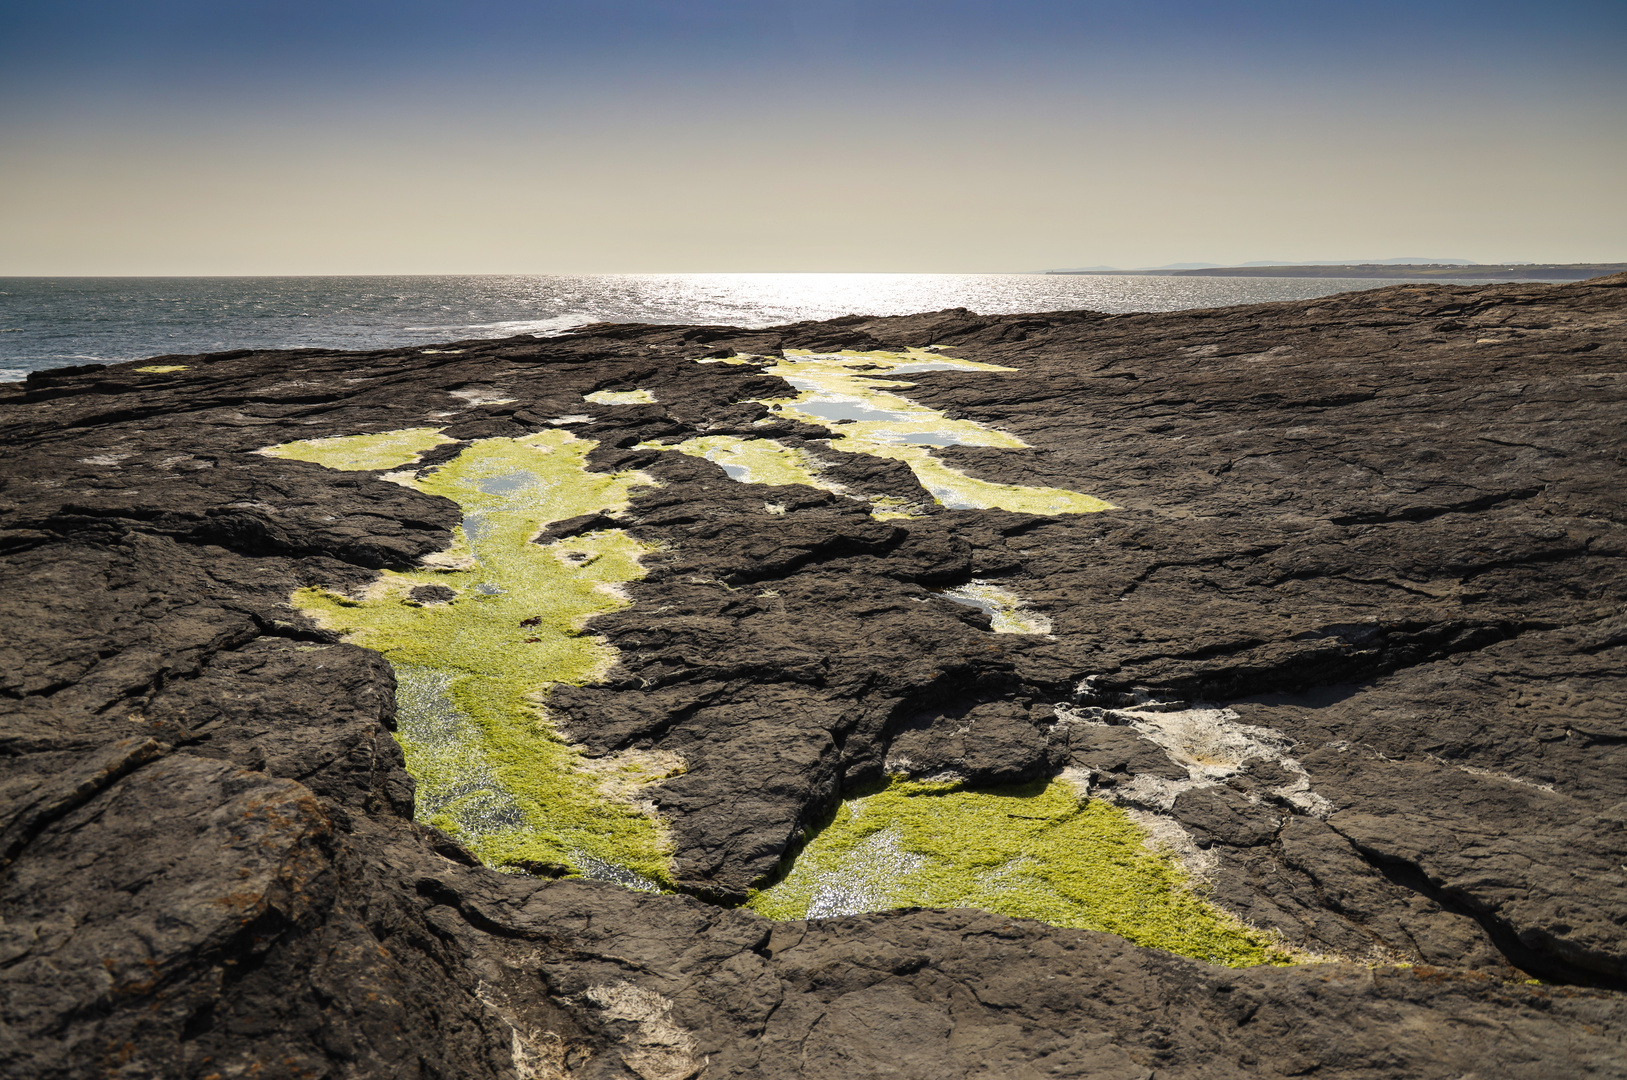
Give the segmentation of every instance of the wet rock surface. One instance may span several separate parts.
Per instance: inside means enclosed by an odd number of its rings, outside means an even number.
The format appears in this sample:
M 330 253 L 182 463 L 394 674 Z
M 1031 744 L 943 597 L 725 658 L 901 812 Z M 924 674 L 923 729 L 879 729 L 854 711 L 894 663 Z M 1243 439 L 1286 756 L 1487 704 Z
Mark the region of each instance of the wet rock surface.
M 605 325 L 554 339 L 463 342 L 432 352 L 241 352 L 165 359 L 186 371 L 143 375 L 131 364 L 47 372 L 0 393 L 0 709 L 0 1019 L 0 1072 L 22 1076 L 1085 1076 L 1627 1076 L 1627 577 L 1622 571 L 1627 460 L 1627 278 L 1567 285 L 1402 286 L 1299 303 L 1164 314 L 858 317 L 767 330 Z M 394 739 L 394 676 L 378 654 L 339 642 L 288 604 L 300 586 L 359 595 L 378 575 L 447 547 L 458 507 L 381 478 L 253 453 L 274 443 L 431 426 L 453 439 L 412 468 L 446 462 L 472 440 L 562 427 L 595 441 L 594 469 L 641 468 L 664 486 L 640 489 L 615 525 L 660 548 L 627 607 L 592 623 L 622 657 L 605 682 L 553 691 L 550 714 L 589 754 L 675 753 L 686 768 L 644 792 L 670 823 L 684 898 L 486 869 L 412 817 L 413 787 Z M 891 772 L 1000 781 L 1061 774 L 1180 842 L 1219 905 L 1334 963 L 1232 971 L 1133 946 L 1118 938 L 967 911 L 912 911 L 780 925 L 733 908 L 840 799 Z M 936 508 L 901 462 L 835 452 L 826 431 L 753 403 L 789 392 L 749 360 L 783 351 L 926 347 L 1019 370 L 910 373 L 912 401 L 1021 436 L 1029 450 L 937 446 L 940 459 L 982 480 L 1078 490 L 1120 509 L 1056 517 Z M 736 483 L 714 462 L 639 445 L 717 434 L 770 439 L 812 455 L 849 494 L 925 502 L 923 517 L 876 520 L 867 501 L 808 487 Z M 1051 634 L 995 634 L 986 617 L 935 590 L 995 580 L 1051 621 Z M 649 403 L 585 402 L 604 391 L 647 391 Z M 555 523 L 553 537 L 606 527 L 587 520 Z

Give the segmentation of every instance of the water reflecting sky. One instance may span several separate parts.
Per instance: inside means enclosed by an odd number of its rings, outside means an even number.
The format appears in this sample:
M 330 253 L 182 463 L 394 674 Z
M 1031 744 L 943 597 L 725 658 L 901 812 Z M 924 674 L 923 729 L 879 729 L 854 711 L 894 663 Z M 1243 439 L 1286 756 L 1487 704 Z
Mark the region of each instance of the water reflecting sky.
M 1173 310 L 1265 301 L 1306 299 L 1394 282 L 1338 279 L 1024 275 L 867 274 L 688 274 L 662 275 L 160 278 L 0 278 L 0 377 L 18 379 L 32 369 L 247 347 L 377 348 L 522 334 L 550 334 L 598 321 L 719 324 L 758 327 L 851 314 L 895 315 L 962 307 L 986 314 L 1085 309 L 1113 312 Z

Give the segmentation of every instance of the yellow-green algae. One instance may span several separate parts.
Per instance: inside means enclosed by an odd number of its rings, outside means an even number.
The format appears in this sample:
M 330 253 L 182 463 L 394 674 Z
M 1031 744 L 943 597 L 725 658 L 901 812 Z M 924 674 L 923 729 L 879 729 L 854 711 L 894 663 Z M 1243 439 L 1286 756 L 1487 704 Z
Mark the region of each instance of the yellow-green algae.
M 801 449 L 792 448 L 770 439 L 747 439 L 734 436 L 719 435 L 692 438 L 678 443 L 665 444 L 653 442 L 639 444 L 640 448 L 678 451 L 687 455 L 704 458 L 719 464 L 730 477 L 740 482 L 767 485 L 803 485 L 839 493 L 845 490 L 842 486 L 821 478 L 819 464 Z
M 956 602 L 979 608 L 991 616 L 991 630 L 996 633 L 1027 634 L 1049 634 L 1053 628 L 1050 619 L 1042 613 L 1028 609 L 1026 600 L 1013 591 L 981 579 L 975 579 L 966 585 L 942 590 L 940 594 Z
M 846 486 L 823 477 L 821 463 L 799 448 L 788 447 L 773 439 L 747 439 L 734 436 L 702 436 L 675 443 L 648 442 L 639 444 L 642 449 L 673 450 L 714 461 L 722 467 L 727 475 L 738 482 L 769 485 L 802 485 L 841 494 L 847 494 Z M 879 520 L 908 519 L 920 516 L 922 507 L 902 498 L 878 495 L 869 497 L 873 517 Z M 770 513 L 784 513 L 781 507 Z
M 903 461 L 939 503 L 954 509 L 999 509 L 1040 514 L 1091 513 L 1115 508 L 1104 500 L 1064 489 L 993 483 L 968 476 L 931 455 L 931 445 L 960 445 L 1018 449 L 1028 446 L 1018 437 L 970 420 L 955 420 L 890 391 L 912 388 L 914 384 L 883 377 L 918 370 L 954 369 L 1011 373 L 1012 368 L 949 357 L 938 351 L 911 349 L 902 352 L 845 350 L 834 354 L 786 349 L 784 359 L 763 367 L 764 372 L 786 379 L 799 391 L 797 397 L 763 400 L 783 416 L 823 426 L 833 433 L 832 449 Z
M 1054 925 L 1112 932 L 1136 943 L 1230 966 L 1291 963 L 1294 958 L 1271 937 L 1216 909 L 1193 891 L 1190 881 L 1173 855 L 1148 849 L 1144 832 L 1120 809 L 1097 800 L 1081 800 L 1068 783 L 1058 781 L 976 790 L 956 785 L 895 780 L 882 790 L 842 803 L 831 822 L 800 851 L 783 880 L 753 895 L 748 905 L 768 917 L 785 920 L 911 907 L 972 907 L 1004 915 L 1037 919 Z
M 450 462 L 404 484 L 460 503 L 465 514 L 451 550 L 408 572 L 385 571 L 360 601 L 318 589 L 303 589 L 293 598 L 299 607 L 352 642 L 380 650 L 398 671 L 401 741 L 410 771 L 418 781 L 419 817 L 455 835 L 489 864 L 555 863 L 641 887 L 671 887 L 670 846 L 658 821 L 624 792 L 672 772 L 627 761 L 624 768 L 591 770 L 553 728 L 541 703 L 552 684 L 583 684 L 602 677 L 616 651 L 581 629 L 588 618 L 627 605 L 617 586 L 643 577 L 639 559 L 651 549 L 613 528 L 544 545 L 533 542 L 545 524 L 579 515 L 624 509 L 631 489 L 654 482 L 640 472 L 590 473 L 584 457 L 595 444 L 556 429 L 525 437 L 480 439 Z M 434 445 L 432 428 L 359 437 L 353 446 L 338 438 L 269 449 L 338 468 L 380 468 L 401 463 L 404 449 Z M 438 594 L 409 595 L 421 586 L 442 586 L 454 593 L 450 602 L 437 602 Z M 395 460 L 384 464 L 380 445 L 395 436 Z
M 443 435 L 439 428 L 424 427 L 371 434 L 302 440 L 264 448 L 256 452 L 267 456 L 311 462 L 340 470 L 384 470 L 419 461 L 423 454 L 437 446 L 455 441 Z
M 583 396 L 583 400 L 594 404 L 616 405 L 653 404 L 657 400 L 649 390 L 636 389 L 629 391 L 616 391 L 604 390 L 593 392 Z
M 871 516 L 878 520 L 911 519 L 922 516 L 923 509 L 920 504 L 895 496 L 876 495 L 870 497 Z
M 135 371 L 143 373 L 171 373 L 183 371 L 190 369 L 188 365 L 151 365 L 136 368 Z

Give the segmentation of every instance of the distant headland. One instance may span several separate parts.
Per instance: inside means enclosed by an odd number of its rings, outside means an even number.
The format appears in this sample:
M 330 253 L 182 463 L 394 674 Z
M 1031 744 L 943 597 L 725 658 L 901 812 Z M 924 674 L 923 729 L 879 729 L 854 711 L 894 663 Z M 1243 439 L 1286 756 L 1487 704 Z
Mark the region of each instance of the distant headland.
M 1278 264 L 1234 266 L 1191 266 L 1128 270 L 1105 268 L 1047 270 L 1046 274 L 1117 276 L 1280 277 L 1409 279 L 1580 280 L 1627 271 L 1627 263 L 1536 264 L 1515 263 L 1499 264 L 1381 262 L 1354 264 Z

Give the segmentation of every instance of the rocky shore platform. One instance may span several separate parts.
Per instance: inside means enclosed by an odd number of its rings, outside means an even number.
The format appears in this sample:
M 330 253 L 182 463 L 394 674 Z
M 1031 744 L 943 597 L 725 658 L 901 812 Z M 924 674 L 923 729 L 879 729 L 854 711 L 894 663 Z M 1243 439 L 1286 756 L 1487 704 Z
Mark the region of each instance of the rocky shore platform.
M 769 329 L 601 324 L 568 334 L 372 352 L 238 351 L 37 373 L 0 397 L 0 1076 L 39 1078 L 1105 1078 L 1627 1077 L 1627 274 L 1569 284 L 1405 285 L 1300 302 L 1159 314 L 855 317 Z M 896 906 L 931 857 L 896 822 L 845 849 L 830 839 L 909 797 L 1004 814 L 1014 836 L 1057 791 L 1102 815 L 1085 835 L 1145 838 L 1100 865 L 1155 869 L 1178 902 L 1276 962 L 1211 962 L 1181 937 L 1165 952 L 1140 895 L 1115 896 L 1118 935 L 1095 928 L 1100 876 L 1054 871 L 1087 841 L 1051 842 L 966 874 L 949 851 L 920 896 L 987 896 L 971 906 Z M 970 861 L 1004 829 L 970 828 L 956 840 Z

